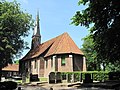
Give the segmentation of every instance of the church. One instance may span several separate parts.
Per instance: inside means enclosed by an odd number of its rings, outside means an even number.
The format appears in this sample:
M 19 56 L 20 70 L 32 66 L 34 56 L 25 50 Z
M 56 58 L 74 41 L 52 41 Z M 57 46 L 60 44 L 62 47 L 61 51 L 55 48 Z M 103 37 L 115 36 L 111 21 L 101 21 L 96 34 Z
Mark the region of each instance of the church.
M 41 43 L 41 38 L 39 22 L 39 14 L 38 12 L 37 16 L 34 29 L 33 32 L 32 40 L 31 44 L 31 48 L 27 54 L 20 60 L 20 73 L 23 74 L 27 75 L 32 74 L 36 74 L 40 77 L 44 77 L 48 78 L 51 71 L 52 72 L 69 72 L 82 71 L 86 71 L 86 63 L 85 58 L 83 52 L 79 49 L 75 43 L 69 35 L 67 32 L 66 34 L 66 32 L 60 35 L 45 42 Z

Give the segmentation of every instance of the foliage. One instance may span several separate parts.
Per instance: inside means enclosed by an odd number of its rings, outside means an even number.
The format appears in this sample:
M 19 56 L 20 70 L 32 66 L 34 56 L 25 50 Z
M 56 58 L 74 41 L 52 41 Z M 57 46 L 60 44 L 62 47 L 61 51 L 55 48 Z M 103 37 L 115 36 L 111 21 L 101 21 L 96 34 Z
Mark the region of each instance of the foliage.
M 120 71 L 120 65 L 117 64 L 120 62 L 116 63 L 118 62 L 114 63 L 115 64 L 108 62 L 110 63 L 106 63 L 106 70 L 111 72 L 115 72 Z
M 69 78 L 71 78 L 69 76 L 72 76 L 73 73 L 75 77 L 74 76 L 75 81 L 80 81 L 80 79 L 81 77 L 83 81 L 85 78 L 85 74 L 89 74 L 93 75 L 93 78 L 91 78 L 95 81 L 99 81 L 108 80 L 109 75 L 108 77 L 109 72 L 107 71 L 89 71 L 85 72 L 61 72 L 63 76 L 64 73 L 64 75 L 68 75 L 68 82 L 69 80 L 70 82 Z M 82 73 L 82 77 L 81 75 Z
M 77 11 L 75 15 L 72 19 L 72 24 L 77 25 L 77 26 L 80 25 L 87 27 L 88 27 L 92 24 L 90 23 L 94 23 L 94 25 L 92 29 L 90 30 L 92 35 L 93 35 L 93 40 L 96 52 L 97 52 L 97 57 L 99 60 L 107 63 L 110 62 L 114 64 L 114 63 L 118 63 L 119 66 L 120 60 L 120 43 L 119 45 L 120 39 L 119 40 L 120 36 L 120 0 L 80 0 L 79 3 L 79 5 L 83 4 L 89 6 L 81 12 L 82 11 Z
M 15 64 L 19 64 L 19 60 L 15 60 L 14 62 Z
M 98 59 L 97 59 L 96 55 L 97 57 L 97 53 L 94 48 L 94 44 L 92 35 L 89 35 L 82 39 L 83 40 L 84 40 L 83 44 L 83 48 L 81 49 L 84 53 L 86 58 L 87 64 L 87 70 L 90 71 L 98 70 L 102 70 L 103 69 L 99 66 L 103 65 L 104 62 L 104 67 L 103 66 L 104 70 L 109 71 L 113 71 L 111 72 L 115 71 L 119 71 L 120 69 L 119 70 L 120 66 L 120 65 L 117 64 L 120 62 L 114 63 L 115 64 L 108 62 L 110 63 L 106 63 L 105 61 L 101 61 Z
M 82 39 L 83 41 L 84 39 L 83 46 L 82 44 L 83 48 L 81 49 L 84 53 L 86 58 L 87 66 L 87 70 L 90 71 L 99 70 L 99 69 L 101 62 L 100 64 L 96 57 L 97 53 L 96 55 L 96 52 L 94 48 L 94 44 L 93 40 L 92 35 L 89 35 Z
M 8 2 L 4 0 L 2 0 L 0 3 L 0 59 L 1 57 L 0 64 L 0 68 L 2 68 L 9 64 L 7 63 L 12 63 L 12 58 L 13 60 L 14 55 L 20 55 L 23 49 L 27 48 L 27 44 L 23 39 L 22 37 L 28 36 L 29 33 L 28 32 L 29 30 L 32 25 L 32 20 L 31 15 L 27 14 L 29 13 L 23 12 L 20 8 L 20 4 L 15 1 L 12 2 Z
M 13 90 L 17 88 L 17 83 L 12 81 L 3 81 L 5 82 L 0 82 L 0 90 Z

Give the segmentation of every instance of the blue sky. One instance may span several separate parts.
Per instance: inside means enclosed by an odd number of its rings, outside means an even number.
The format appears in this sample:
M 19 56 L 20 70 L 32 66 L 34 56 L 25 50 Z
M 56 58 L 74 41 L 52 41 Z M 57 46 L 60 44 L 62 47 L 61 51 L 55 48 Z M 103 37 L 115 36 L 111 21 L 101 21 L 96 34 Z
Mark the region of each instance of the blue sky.
M 21 5 L 22 10 L 28 12 L 30 15 L 31 13 L 34 20 L 36 18 L 37 10 L 39 10 L 40 24 L 40 31 L 42 38 L 42 42 L 44 42 L 57 36 L 65 32 L 69 32 L 68 33 L 80 49 L 82 47 L 83 41 L 81 39 L 85 37 L 88 33 L 88 29 L 84 28 L 86 27 L 70 25 L 71 21 L 72 20 L 70 20 L 75 13 L 75 12 L 79 10 L 82 10 L 86 7 L 82 6 L 78 6 L 78 4 L 77 4 L 79 0 L 17 0 Z M 29 43 L 29 47 L 31 47 L 31 42 L 32 38 L 31 38 L 33 33 L 31 29 L 30 31 L 30 35 L 26 38 L 24 39 Z M 28 51 L 29 50 L 24 50 L 23 55 L 22 54 L 21 59 Z M 10 1 L 14 1 L 12 0 L 7 0 Z

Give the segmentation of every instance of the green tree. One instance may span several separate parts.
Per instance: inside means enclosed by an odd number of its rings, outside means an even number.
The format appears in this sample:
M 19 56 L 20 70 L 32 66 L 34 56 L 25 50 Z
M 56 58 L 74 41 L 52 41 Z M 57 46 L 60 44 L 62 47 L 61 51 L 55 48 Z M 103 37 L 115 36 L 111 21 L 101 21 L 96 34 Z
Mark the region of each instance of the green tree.
M 10 63 L 10 64 L 12 63 L 12 59 L 17 55 L 17 56 L 20 55 L 23 49 L 27 48 L 27 44 L 23 39 L 23 37 L 28 36 L 29 32 L 28 32 L 30 28 L 32 25 L 32 19 L 31 15 L 27 14 L 29 13 L 23 12 L 20 8 L 20 4 L 15 1 L 11 2 L 8 2 L 4 0 L 3 0 L 1 1 L 0 2 L 0 80 L 1 78 L 1 72 L 2 68 L 6 66 Z
M 92 23 L 94 24 L 93 29 L 92 27 L 91 32 L 93 36 L 93 40 L 96 52 L 97 52 L 97 58 L 102 61 L 107 62 L 111 62 L 113 64 L 117 63 L 119 66 L 120 62 L 120 43 L 119 45 L 120 39 L 119 40 L 120 36 L 120 0 L 80 0 L 79 3 L 79 5 L 84 4 L 82 5 L 87 5 L 87 8 L 82 11 L 77 11 L 75 15 L 72 19 L 72 24 L 86 26 L 84 27 L 89 27 L 91 24 Z
M 84 38 L 82 40 L 84 41 L 82 46 L 84 47 L 81 49 L 84 53 L 85 56 L 87 60 L 86 59 L 87 63 L 87 70 L 90 71 L 99 70 L 97 71 L 102 70 L 103 70 L 106 71 L 104 70 L 109 71 L 119 71 L 120 65 L 118 65 L 119 62 L 114 63 L 114 64 L 110 62 L 106 62 L 108 61 L 106 60 L 107 61 L 103 60 L 104 61 L 97 59 L 96 55 L 97 57 L 97 53 L 95 49 L 94 48 L 94 44 L 92 35 L 88 34 L 90 35 L 88 35 Z M 103 68 L 101 68 L 101 65 L 103 65 Z
M 97 61 L 96 54 L 96 50 L 95 52 L 94 46 L 93 39 L 91 35 L 89 35 L 82 39 L 83 41 L 84 39 L 83 46 L 82 44 L 83 48 L 81 50 L 83 51 L 87 60 L 86 59 L 87 65 L 87 70 L 90 71 L 99 70 L 100 63 Z
M 15 60 L 14 62 L 15 64 L 19 64 L 19 60 Z

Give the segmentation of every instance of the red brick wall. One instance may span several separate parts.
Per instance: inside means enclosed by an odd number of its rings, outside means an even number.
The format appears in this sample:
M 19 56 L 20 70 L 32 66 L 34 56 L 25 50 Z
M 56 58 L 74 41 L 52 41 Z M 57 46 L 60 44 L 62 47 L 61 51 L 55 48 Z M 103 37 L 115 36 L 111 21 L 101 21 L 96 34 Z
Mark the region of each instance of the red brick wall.
M 64 66 L 61 65 L 61 55 L 59 55 L 57 59 L 58 61 L 58 72 L 72 72 L 73 70 L 72 57 L 69 57 L 69 55 L 65 55 L 65 62 L 66 62 Z
M 32 71 L 31 73 L 34 74 L 38 74 L 38 69 L 37 71 L 38 65 L 38 60 L 36 60 L 36 63 L 37 65 L 35 69 L 35 60 L 33 60 L 31 61 L 32 69 L 31 67 Z
M 79 55 L 73 55 L 73 70 L 76 71 L 83 71 L 83 56 Z
M 44 76 L 44 60 L 42 60 L 44 59 L 40 60 L 39 72 L 39 76 L 42 77 Z
M 48 77 L 49 73 L 53 71 L 54 72 L 56 70 L 54 70 L 54 67 L 51 67 L 51 57 L 49 57 L 45 59 L 45 66 L 44 66 L 44 77 Z M 46 62 L 47 62 L 47 65 L 46 65 Z M 54 64 L 54 63 L 53 63 Z M 46 67 L 47 66 L 47 67 Z
M 62 55 L 51 56 L 51 57 L 46 58 L 45 57 L 45 61 L 42 57 L 42 59 L 40 58 L 36 59 L 36 62 L 37 66 L 35 69 L 35 60 L 33 60 L 31 61 L 31 65 L 32 69 L 31 67 L 32 71 L 31 70 L 32 74 L 38 74 L 39 77 L 44 77 L 42 76 L 47 77 L 48 77 L 49 73 L 52 72 L 58 71 L 59 72 L 68 72 L 79 71 L 83 71 L 83 56 L 79 55 L 70 55 L 66 54 L 65 57 L 65 62 L 66 62 L 64 66 L 62 65 L 61 64 L 61 59 Z M 53 65 L 51 68 L 51 58 L 53 59 Z M 46 59 L 48 63 L 47 68 L 46 67 Z M 29 67 L 28 69 L 30 69 Z
M 44 60 L 42 58 L 42 61 L 39 57 L 37 60 L 36 58 L 36 69 L 35 66 L 35 60 L 32 60 L 31 63 L 32 69 L 31 67 L 32 71 L 31 73 L 34 74 L 38 74 L 39 77 L 43 77 L 44 75 Z
M 56 71 L 61 72 L 73 72 L 73 69 L 72 58 L 68 56 L 70 55 L 65 55 L 65 59 L 66 63 L 65 66 L 62 66 L 61 63 L 61 56 L 63 55 L 56 55 L 56 56 L 53 60 L 53 67 L 51 67 L 51 57 L 47 58 L 46 59 L 48 63 L 47 68 L 46 67 L 46 60 L 45 63 L 45 68 L 44 77 L 48 77 L 49 73 L 52 72 Z M 53 56 L 52 55 L 52 57 L 53 57 Z M 55 69 L 56 68 L 58 69 Z
M 39 72 L 39 76 L 43 76 L 44 73 L 44 77 L 48 77 L 49 73 L 52 72 L 58 71 L 59 72 L 68 72 L 79 71 L 83 71 L 83 56 L 79 55 L 70 55 L 66 54 L 65 57 L 65 62 L 66 62 L 65 66 L 62 66 L 61 63 L 61 59 L 62 55 L 58 55 L 45 58 L 45 62 L 44 60 L 40 60 L 40 64 L 39 68 L 40 66 Z M 53 61 L 53 65 L 51 68 L 51 57 Z M 47 68 L 46 65 L 46 60 L 48 64 L 47 63 Z

